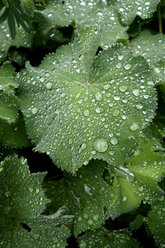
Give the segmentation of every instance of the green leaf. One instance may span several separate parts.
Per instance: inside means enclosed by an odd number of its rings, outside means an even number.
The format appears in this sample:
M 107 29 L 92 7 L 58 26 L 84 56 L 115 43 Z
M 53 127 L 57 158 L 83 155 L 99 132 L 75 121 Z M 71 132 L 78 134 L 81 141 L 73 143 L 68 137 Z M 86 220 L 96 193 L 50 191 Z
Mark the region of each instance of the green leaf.
M 161 180 L 164 175 L 165 177 L 165 167 L 164 158 L 161 154 L 155 153 L 151 151 L 146 151 L 134 157 L 133 157 L 125 162 L 127 164 L 126 167 L 134 176 L 134 180 L 131 183 L 132 186 L 137 195 L 142 199 L 144 203 L 148 203 L 151 204 L 159 199 L 163 192 L 157 183 Z
M 66 174 L 64 178 L 58 181 L 50 181 L 45 183 L 44 186 L 46 189 L 47 195 L 52 201 L 47 208 L 48 213 L 53 213 L 62 206 L 68 206 L 69 214 L 74 215 L 74 231 L 76 235 L 88 229 L 93 229 L 101 226 L 101 224 L 105 221 L 106 215 L 104 208 L 108 204 L 111 197 L 111 189 L 102 177 L 105 167 L 105 163 L 102 161 L 97 161 L 92 163 L 87 167 L 81 168 L 76 176 L 71 176 Z
M 113 45 L 119 40 L 127 40 L 128 36 L 126 32 L 127 28 L 121 25 L 118 19 L 117 13 L 115 11 L 113 6 L 97 0 L 92 1 L 88 0 L 86 1 L 68 0 L 64 2 L 57 0 L 50 0 L 46 6 L 45 10 L 41 12 L 45 18 L 45 25 L 41 25 L 44 32 L 48 32 L 48 30 L 57 26 L 69 26 L 74 22 L 77 27 L 90 27 L 95 28 L 99 31 L 101 27 L 103 30 L 101 37 L 101 47 L 106 48 Z
M 76 39 L 74 43 L 59 49 L 56 54 L 51 54 L 47 56 L 39 68 L 31 67 L 28 63 L 26 69 L 18 77 L 21 87 L 21 108 L 23 112 L 29 136 L 36 145 L 35 150 L 48 153 L 55 163 L 64 170 L 74 172 L 84 164 L 86 164 L 93 158 L 103 159 L 109 163 L 113 162 L 117 164 L 123 163 L 123 159 L 131 156 L 137 144 L 138 138 L 141 131 L 149 122 L 153 118 L 156 105 L 156 93 L 154 88 L 150 86 L 151 76 L 148 66 L 142 57 L 134 57 L 130 51 L 122 46 L 117 46 L 102 52 L 94 58 L 94 62 L 90 65 L 91 60 L 87 53 L 91 49 L 87 46 L 85 53 L 80 45 L 82 42 Z M 85 40 L 83 46 L 91 43 Z
M 160 201 L 160 202 L 153 205 L 151 210 L 148 215 L 147 221 L 148 227 L 154 237 L 155 241 L 158 246 L 158 247 L 163 248 L 165 243 L 164 227 L 165 225 L 165 200 Z
M 15 122 L 18 117 L 19 101 L 18 97 L 14 96 L 16 95 L 0 94 L 0 120 L 2 120 L 10 124 Z
M 45 216 L 39 217 L 45 208 L 45 204 L 49 202 L 44 195 L 43 189 L 41 184 L 45 175 L 45 173 L 30 174 L 27 163 L 23 158 L 19 159 L 15 156 L 12 157 L 7 157 L 2 163 L 0 167 L 0 232 L 1 248 L 21 248 L 23 247 L 28 248 L 32 248 L 45 247 L 50 245 L 52 247 L 65 247 L 66 243 L 66 239 L 69 234 L 68 228 L 64 226 L 58 227 L 58 225 L 63 223 L 59 222 L 59 215 L 49 216 Z
M 135 55 L 140 55 L 144 57 L 147 61 L 151 67 L 155 75 L 156 82 L 157 81 L 163 81 L 164 83 L 164 76 L 165 58 L 164 54 L 165 52 L 165 45 L 164 47 L 165 39 L 165 35 L 161 34 L 157 34 L 155 35 L 151 34 L 151 32 L 147 30 L 143 30 L 138 37 L 131 41 L 130 45 Z M 155 48 L 156 46 L 156 50 Z
M 18 87 L 19 86 L 15 79 L 15 74 L 14 67 L 9 63 L 11 62 L 5 62 L 0 68 L 0 90 L 4 92 L 5 93 L 12 94 L 14 89 Z
M 4 24 L 0 24 L 0 62 L 4 61 L 7 55 L 7 53 L 10 47 L 14 46 L 18 48 L 19 47 L 27 47 L 27 48 L 31 47 L 32 39 L 32 33 L 28 33 L 24 31 L 21 27 L 17 28 L 16 29 L 16 35 L 14 39 L 12 41 L 12 37 L 11 39 L 10 34 L 7 22 L 2 23 Z
M 155 11 L 157 6 L 160 1 L 161 0 L 149 0 L 151 1 L 145 0 L 138 0 L 134 1 L 130 0 L 114 0 L 111 2 L 113 2 L 121 17 L 121 20 L 124 24 L 129 25 L 131 24 L 136 16 L 138 16 L 144 19 L 150 18 Z
M 78 239 L 78 240 L 80 247 L 81 248 L 101 248 L 99 247 L 110 248 L 108 247 L 114 248 L 118 247 L 119 248 L 132 248 L 132 247 L 136 248 L 140 248 L 140 246 L 136 240 L 131 238 L 131 233 L 127 230 L 119 230 L 110 232 L 104 228 L 93 231 L 89 231 L 83 236 Z
M 0 121 L 0 140 L 1 142 L 5 147 L 18 148 L 26 147 L 30 145 L 30 143 L 27 136 L 26 132 L 25 125 L 23 118 L 19 116 L 16 121 L 17 122 L 9 124 L 4 121 Z

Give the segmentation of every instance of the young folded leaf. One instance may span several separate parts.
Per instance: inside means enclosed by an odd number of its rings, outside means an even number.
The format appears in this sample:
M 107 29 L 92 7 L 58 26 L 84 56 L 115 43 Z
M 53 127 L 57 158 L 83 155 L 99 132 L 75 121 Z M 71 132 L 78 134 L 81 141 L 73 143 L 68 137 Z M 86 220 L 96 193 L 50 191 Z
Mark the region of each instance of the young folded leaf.
M 21 87 L 20 100 L 21 98 L 21 106 L 25 119 L 29 136 L 36 145 L 36 150 L 42 152 L 46 152 L 58 166 L 67 171 L 74 172 L 84 164 L 86 164 L 93 158 L 102 159 L 110 163 L 120 164 L 125 159 L 132 154 L 137 144 L 137 140 L 141 131 L 153 118 L 156 106 L 156 93 L 154 88 L 150 86 L 151 76 L 148 65 L 142 57 L 134 57 L 130 51 L 122 46 L 117 46 L 102 52 L 92 60 L 84 50 L 85 44 L 93 44 L 88 42 L 91 36 L 87 37 L 82 46 L 81 40 L 83 37 L 83 31 L 80 37 L 72 44 L 65 46 L 58 50 L 56 54 L 51 54 L 47 56 L 41 65 L 37 68 L 31 67 L 28 63 L 26 68 L 18 77 Z M 100 37 L 97 31 L 96 37 Z M 89 56 L 93 56 L 92 52 Z M 90 50 L 87 45 L 87 50 Z

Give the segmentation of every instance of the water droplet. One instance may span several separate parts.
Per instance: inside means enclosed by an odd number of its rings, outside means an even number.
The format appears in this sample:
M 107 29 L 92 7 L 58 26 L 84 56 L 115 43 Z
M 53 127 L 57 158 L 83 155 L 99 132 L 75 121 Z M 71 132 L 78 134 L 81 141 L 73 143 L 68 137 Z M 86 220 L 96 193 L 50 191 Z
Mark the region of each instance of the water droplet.
M 36 193 L 39 193 L 39 189 L 36 189 Z
M 52 82 L 51 84 L 50 82 L 46 84 L 46 88 L 49 89 L 53 88 L 52 87 Z
M 73 143 L 73 139 L 71 137 L 69 140 L 69 144 L 72 144 Z
M 110 141 L 112 145 L 116 145 L 118 143 L 118 139 L 117 139 L 114 137 L 110 139 Z
M 123 64 L 119 63 L 117 65 L 116 63 L 116 68 L 119 69 L 120 69 L 122 65 Z
M 120 99 L 120 97 L 118 96 L 114 96 L 114 100 L 119 101 Z
M 119 55 L 118 58 L 118 60 L 121 60 L 119 61 L 123 60 L 124 56 L 123 55 Z
M 38 110 L 38 109 L 34 107 L 35 108 L 32 108 L 31 112 L 33 113 L 31 114 L 36 114 Z
M 141 186 L 138 188 L 141 193 L 143 190 L 143 186 Z
M 123 196 L 122 201 L 126 201 L 127 200 L 126 196 Z
M 94 140 L 93 145 L 96 151 L 100 152 L 104 152 L 108 149 L 108 145 L 107 141 L 103 138 L 98 138 Z
M 91 189 L 90 187 L 87 186 L 89 185 L 84 184 L 84 188 L 87 194 L 89 194 L 91 197 L 92 195 L 91 191 L 90 193 Z
M 121 85 L 119 88 L 119 89 L 121 92 L 125 92 L 127 90 L 127 86 L 125 85 Z
M 95 109 L 96 113 L 100 113 L 101 111 L 102 110 L 98 107 Z
M 98 215 L 94 215 L 93 218 L 94 221 L 98 221 L 99 217 Z
M 136 107 L 138 109 L 142 109 L 144 107 L 140 104 L 137 104 Z
M 127 70 L 128 70 L 132 67 L 130 66 L 132 65 L 128 64 L 123 67 Z
M 120 112 L 118 111 L 120 110 L 114 110 L 113 112 L 113 116 L 118 116 Z
M 82 222 L 80 221 L 82 221 L 82 217 L 78 217 L 78 221 Z
M 144 99 L 147 99 L 151 96 L 148 95 L 144 95 Z
M 102 94 L 99 92 L 98 91 L 95 95 L 96 99 L 99 101 L 103 100 L 102 99 Z
M 89 116 L 89 110 L 84 110 L 83 112 L 84 116 L 87 116 L 85 117 Z
M 106 90 L 110 88 L 110 86 L 111 85 L 107 84 L 102 87 Z
M 131 132 L 132 131 L 135 131 L 140 128 L 139 127 L 138 123 L 132 123 L 130 127 Z
M 133 89 L 132 91 L 135 96 L 139 96 L 139 89 Z
M 89 225 L 93 225 L 93 220 L 91 219 L 89 219 L 88 222 Z

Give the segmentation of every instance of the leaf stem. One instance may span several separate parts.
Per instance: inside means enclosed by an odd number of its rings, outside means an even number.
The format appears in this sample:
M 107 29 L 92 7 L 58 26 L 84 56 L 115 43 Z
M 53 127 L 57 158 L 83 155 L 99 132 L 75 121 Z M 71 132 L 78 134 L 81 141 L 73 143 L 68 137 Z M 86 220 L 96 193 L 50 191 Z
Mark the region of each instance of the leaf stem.
M 161 12 L 160 3 L 158 6 L 158 19 L 159 33 L 162 34 L 163 33 L 162 30 L 162 23 L 161 16 Z

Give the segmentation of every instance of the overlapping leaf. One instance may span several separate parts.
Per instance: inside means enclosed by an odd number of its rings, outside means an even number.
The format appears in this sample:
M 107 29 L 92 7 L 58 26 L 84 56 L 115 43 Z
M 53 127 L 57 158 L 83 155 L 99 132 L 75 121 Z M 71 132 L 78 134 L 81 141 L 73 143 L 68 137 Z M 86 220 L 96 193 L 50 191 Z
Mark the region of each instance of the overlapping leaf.
M 13 157 L 7 157 L 3 162 L 0 167 L 0 243 L 2 248 L 20 248 L 24 247 L 31 248 L 43 247 L 51 245 L 53 247 L 65 247 L 66 243 L 66 238 L 69 234 L 69 230 L 65 226 L 57 227 L 64 222 L 64 218 L 61 222 L 59 216 L 39 216 L 45 208 L 45 204 L 49 202 L 44 195 L 41 183 L 45 175 L 45 173 L 30 174 L 27 163 L 23 158 L 19 159 L 15 156 Z
M 114 231 L 110 232 L 104 228 L 93 231 L 89 231 L 83 236 L 78 239 L 78 240 L 80 247 L 81 248 L 101 248 L 99 247 L 110 248 L 108 247 L 114 248 L 118 247 L 119 248 L 130 248 L 134 247 L 135 248 L 139 248 L 140 246 L 136 240 L 131 238 L 131 233 L 127 230 L 122 230 Z
M 158 246 L 162 248 L 165 247 L 165 237 L 164 233 L 165 227 L 165 200 L 163 200 L 158 203 L 153 205 L 151 210 L 148 215 L 147 222 L 149 229 L 154 237 L 155 241 Z
M 87 166 L 79 170 L 76 176 L 65 175 L 60 181 L 52 181 L 45 183 L 45 186 L 48 196 L 52 201 L 46 210 L 50 213 L 53 213 L 59 208 L 64 205 L 68 207 L 69 210 L 68 214 L 75 214 L 74 225 L 74 231 L 76 235 L 89 229 L 94 229 L 100 226 L 108 217 L 112 217 L 113 219 L 123 213 L 129 212 L 138 207 L 141 202 L 148 203 L 152 203 L 158 200 L 162 196 L 163 192 L 157 184 L 165 174 L 165 168 L 164 157 L 151 151 L 142 153 L 126 161 L 124 167 L 116 167 L 111 164 L 106 167 L 104 162 L 100 161 L 94 161 Z
M 97 40 L 100 36 L 99 32 L 89 34 L 84 41 L 82 30 L 80 40 L 75 40 L 75 42 L 58 50 L 56 54 L 51 54 L 47 56 L 39 68 L 31 67 L 28 63 L 26 70 L 21 73 L 18 79 L 21 85 L 21 100 L 22 110 L 25 117 L 28 133 L 30 137 L 36 145 L 36 150 L 48 153 L 55 163 L 63 169 L 69 171 L 74 172 L 84 164 L 87 164 L 90 159 L 95 158 L 103 159 L 110 163 L 113 162 L 119 164 L 133 153 L 141 130 L 146 126 L 153 117 L 156 106 L 156 94 L 154 89 L 151 85 L 151 75 L 148 65 L 142 57 L 133 57 L 131 52 L 123 46 L 116 46 L 101 53 L 93 59 L 94 53 L 93 49 L 93 40 Z M 94 49 L 97 50 L 97 45 Z
M 122 22 L 127 25 L 130 25 L 133 21 L 136 16 L 138 16 L 144 19 L 150 18 L 152 15 L 156 10 L 157 4 L 161 1 L 159 0 L 149 0 L 151 1 L 145 0 L 138 0 L 134 1 L 130 0 L 113 0 L 113 2 L 116 6 L 119 13 L 120 13 Z
M 74 22 L 79 27 L 89 26 L 94 28 L 95 26 L 98 30 L 103 27 L 103 31 L 101 39 L 101 46 L 106 48 L 114 44 L 118 40 L 127 40 L 128 37 L 126 33 L 127 27 L 122 26 L 119 21 L 116 13 L 113 6 L 105 3 L 104 1 L 94 0 L 81 1 L 77 0 L 72 0 L 63 1 L 59 0 L 53 1 L 55 0 L 49 0 L 45 10 L 41 11 L 46 20 L 45 25 L 41 27 L 43 28 L 44 32 L 45 32 L 57 26 L 68 26 Z
M 29 145 L 29 142 L 26 134 L 24 121 L 23 120 L 21 116 L 19 116 L 19 112 L 20 104 L 19 98 L 15 95 L 15 89 L 19 86 L 15 79 L 15 72 L 13 66 L 8 62 L 6 62 L 1 66 L 0 71 L 0 141 L 4 146 L 13 147 L 21 147 Z
M 151 67 L 154 71 L 156 80 L 159 82 L 159 81 L 163 81 L 164 83 L 165 69 L 165 36 L 162 34 L 157 34 L 155 35 L 151 34 L 151 32 L 147 30 L 143 30 L 138 37 L 133 40 L 132 41 L 130 44 L 133 51 L 136 55 L 142 55 L 147 61 Z
M 9 30 L 8 25 L 5 21 L 4 23 L 0 24 L 0 62 L 4 61 L 5 57 L 6 59 L 7 53 L 8 51 L 11 46 L 20 47 L 31 47 L 32 38 L 32 34 L 28 33 L 25 31 L 20 27 L 16 29 L 16 34 L 14 39 L 11 38 Z

